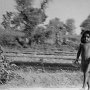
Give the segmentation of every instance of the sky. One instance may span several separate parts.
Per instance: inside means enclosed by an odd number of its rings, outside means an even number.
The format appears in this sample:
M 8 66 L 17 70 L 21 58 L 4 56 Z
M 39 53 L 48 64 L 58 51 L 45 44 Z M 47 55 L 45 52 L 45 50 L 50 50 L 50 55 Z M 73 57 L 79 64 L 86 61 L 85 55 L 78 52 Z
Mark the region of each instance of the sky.
M 90 0 L 51 0 L 53 1 L 48 4 L 48 8 L 46 9 L 46 13 L 48 17 L 46 21 L 47 24 L 49 20 L 54 18 L 56 17 L 60 18 L 60 20 L 64 22 L 69 18 L 73 18 L 75 20 L 76 28 L 77 26 L 76 33 L 79 34 L 80 32 L 80 27 L 79 27 L 82 22 L 86 19 L 89 14 L 90 16 Z M 15 8 L 15 1 L 13 0 L 0 0 L 0 23 L 2 20 L 2 14 L 3 14 L 7 11 L 16 11 Z M 35 0 L 38 1 L 34 4 L 37 6 L 39 5 L 39 1 L 41 0 Z

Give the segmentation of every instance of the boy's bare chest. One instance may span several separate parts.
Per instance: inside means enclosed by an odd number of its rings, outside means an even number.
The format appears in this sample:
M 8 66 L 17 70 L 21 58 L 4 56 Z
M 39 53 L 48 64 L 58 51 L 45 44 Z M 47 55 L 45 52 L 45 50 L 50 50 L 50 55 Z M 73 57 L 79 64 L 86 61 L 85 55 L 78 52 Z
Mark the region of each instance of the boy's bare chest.
M 86 51 L 90 51 L 90 43 L 85 44 L 83 45 L 83 49 Z
M 85 58 L 90 58 L 90 43 L 86 43 L 88 44 L 84 44 L 83 46 L 82 53 L 84 57 L 85 55 Z

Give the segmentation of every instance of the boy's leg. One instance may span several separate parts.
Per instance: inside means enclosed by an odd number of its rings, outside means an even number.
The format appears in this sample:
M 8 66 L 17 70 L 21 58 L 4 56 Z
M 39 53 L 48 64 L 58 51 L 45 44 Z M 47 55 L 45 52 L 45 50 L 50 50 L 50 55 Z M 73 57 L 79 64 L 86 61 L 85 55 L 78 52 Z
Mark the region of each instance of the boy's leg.
M 89 90 L 90 86 L 89 78 L 90 74 L 89 76 L 90 72 L 90 65 L 89 61 L 86 61 L 84 65 L 83 66 L 83 71 L 84 77 L 83 86 L 84 90 L 87 84 L 88 86 L 88 90 Z
M 90 62 L 89 62 L 86 73 L 86 82 L 88 86 L 88 90 L 90 90 Z
M 83 73 L 84 75 L 83 86 L 82 88 L 86 89 L 85 88 L 87 83 L 86 80 L 86 76 L 87 76 L 85 72 Z
M 83 82 L 83 87 L 81 88 L 84 88 L 84 90 L 87 84 L 87 79 L 88 75 L 87 70 L 88 72 L 87 67 L 88 69 L 88 65 L 85 61 L 84 65 L 83 63 L 81 67 L 83 74 L 84 77 Z

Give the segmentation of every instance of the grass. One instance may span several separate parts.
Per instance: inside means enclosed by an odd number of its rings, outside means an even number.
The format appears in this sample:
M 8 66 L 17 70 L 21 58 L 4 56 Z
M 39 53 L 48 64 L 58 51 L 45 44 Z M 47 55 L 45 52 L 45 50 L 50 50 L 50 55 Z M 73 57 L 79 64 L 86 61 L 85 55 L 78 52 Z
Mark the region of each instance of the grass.
M 9 87 L 7 88 L 11 87 L 9 88 L 14 87 L 12 88 L 17 87 L 52 87 L 50 88 L 65 87 L 63 88 L 68 87 L 80 87 L 82 86 L 82 82 L 83 78 L 82 74 L 80 70 L 75 70 L 77 71 L 73 70 L 69 71 L 63 69 L 62 71 L 59 66 L 65 67 L 65 69 L 67 69 L 66 66 L 62 60 L 63 65 L 62 63 L 62 65 L 53 63 L 56 65 L 51 64 L 52 68 L 45 64 L 44 63 L 45 67 L 43 72 L 42 69 L 42 68 L 36 65 L 31 65 L 33 66 L 27 65 L 29 66 L 25 65 L 20 66 L 13 68 L 12 66 L 11 71 L 12 73 L 13 71 L 13 75 L 10 77 L 12 77 L 8 82 L 7 80 L 6 84 L 0 85 L 0 88 L 5 88 Z M 12 50 L 10 51 L 9 49 L 5 50 L 7 49 L 4 50 L 7 51 L 9 50 L 9 52 L 13 51 L 14 51 L 16 50 Z M 71 68 L 72 70 L 72 67 L 70 67 L 69 63 L 67 66 Z M 58 60 L 57 60 L 58 62 L 60 61 Z M 19 50 L 18 52 L 20 52 Z M 46 61 L 45 63 L 47 63 Z M 27 50 L 26 51 L 27 53 Z
M 5 84 L 0 86 L 0 88 L 4 88 L 6 87 L 10 88 L 14 87 L 12 88 L 19 87 L 41 87 L 45 88 L 43 87 L 48 88 L 46 87 L 53 88 L 57 88 L 61 87 L 59 88 L 63 87 L 65 88 L 69 87 L 71 88 L 76 87 L 80 87 L 82 86 L 82 82 L 83 78 L 82 73 L 79 71 L 66 71 L 64 70 L 60 71 L 58 70 L 54 72 L 50 72 L 46 71 L 42 72 L 42 70 L 38 69 L 39 70 L 35 70 L 31 67 L 28 67 L 24 66 L 22 67 L 18 68 L 20 69 L 13 70 L 14 76 L 12 79 Z

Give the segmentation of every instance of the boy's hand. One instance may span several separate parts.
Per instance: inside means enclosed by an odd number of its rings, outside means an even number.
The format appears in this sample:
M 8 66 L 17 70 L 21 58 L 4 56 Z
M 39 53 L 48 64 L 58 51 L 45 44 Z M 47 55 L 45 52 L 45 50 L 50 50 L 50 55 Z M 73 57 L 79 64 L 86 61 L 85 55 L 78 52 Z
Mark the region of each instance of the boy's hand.
M 78 59 L 77 61 L 76 59 L 73 63 L 73 66 L 78 67 L 79 65 Z
M 74 64 L 79 64 L 78 60 L 76 60 L 75 59 Z

